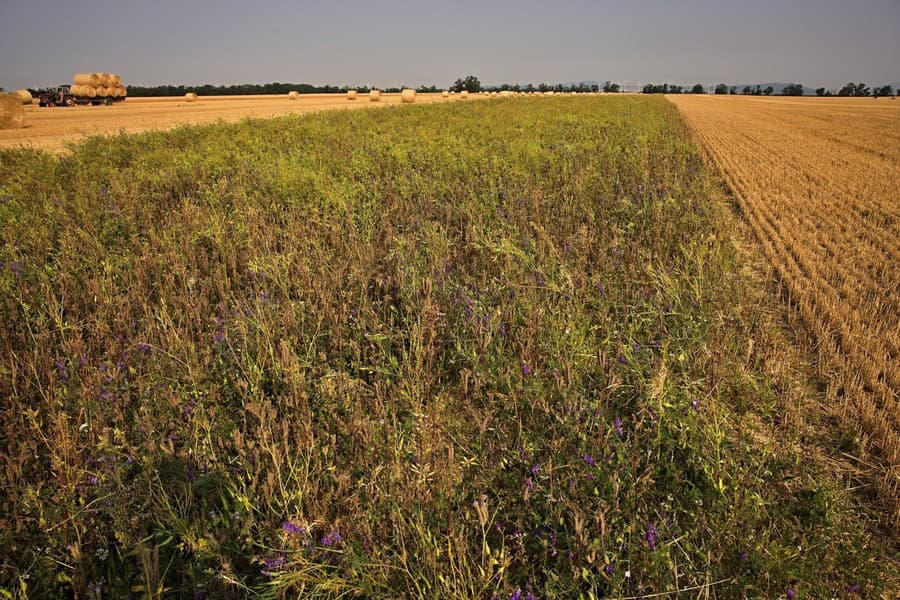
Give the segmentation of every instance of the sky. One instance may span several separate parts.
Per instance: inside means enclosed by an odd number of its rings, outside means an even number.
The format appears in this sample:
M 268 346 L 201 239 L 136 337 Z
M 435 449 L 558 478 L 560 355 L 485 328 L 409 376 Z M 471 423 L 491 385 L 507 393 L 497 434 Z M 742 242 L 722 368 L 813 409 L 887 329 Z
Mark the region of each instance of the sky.
M 564 83 L 593 80 L 635 85 L 649 82 L 686 84 L 799 82 L 811 87 L 838 88 L 850 81 L 879 85 L 900 81 L 900 0 L 538 0 L 255 0 L 73 0 L 0 0 L 0 88 L 13 89 L 70 83 L 74 72 L 120 73 L 125 85 L 266 83 L 273 82 L 379 86 L 449 84 L 472 73 L 484 83 Z

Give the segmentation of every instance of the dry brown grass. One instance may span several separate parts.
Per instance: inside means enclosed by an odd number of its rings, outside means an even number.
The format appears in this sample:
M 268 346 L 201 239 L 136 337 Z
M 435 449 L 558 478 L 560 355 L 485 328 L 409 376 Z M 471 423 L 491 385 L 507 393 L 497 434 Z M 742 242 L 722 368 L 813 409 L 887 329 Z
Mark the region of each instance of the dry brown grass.
M 871 469 L 874 488 L 887 509 L 889 526 L 900 527 L 900 312 L 900 103 L 885 99 L 804 99 L 673 96 L 673 100 L 696 132 L 733 191 L 746 218 L 783 285 L 784 296 L 811 339 L 818 356 L 818 375 L 825 383 L 826 407 L 859 436 L 859 446 L 840 449 Z
M 294 99 L 286 95 L 226 96 L 203 96 L 201 102 L 186 103 L 184 97 L 135 98 L 130 96 L 127 101 L 106 107 L 79 106 L 67 108 L 41 108 L 36 105 L 25 107 L 28 128 L 0 131 L 0 148 L 24 147 L 64 153 L 67 143 L 77 141 L 86 135 L 99 134 L 133 133 L 190 124 L 210 123 L 221 120 L 232 122 L 247 118 L 262 118 L 335 109 L 379 108 L 401 104 L 400 93 L 379 93 L 376 97 L 370 96 L 371 103 L 347 102 L 345 94 L 303 94 Z M 444 102 L 440 94 L 417 94 L 416 104 Z

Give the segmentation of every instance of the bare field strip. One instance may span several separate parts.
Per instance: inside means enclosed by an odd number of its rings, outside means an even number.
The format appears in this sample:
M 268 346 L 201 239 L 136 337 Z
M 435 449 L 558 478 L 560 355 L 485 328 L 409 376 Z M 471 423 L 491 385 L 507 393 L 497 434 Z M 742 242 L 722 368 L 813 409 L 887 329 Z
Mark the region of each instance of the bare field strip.
M 813 335 L 818 349 L 820 374 L 827 382 L 827 407 L 860 433 L 864 447 L 874 452 L 863 460 L 876 468 L 875 487 L 892 510 L 890 521 L 900 527 L 900 245 L 900 103 L 889 99 L 794 99 L 692 96 L 670 96 L 710 153 L 733 191 L 764 252 L 780 276 L 789 301 Z
M 17 130 L 0 130 L 0 148 L 24 147 L 57 152 L 64 151 L 66 143 L 76 141 L 86 135 L 128 133 L 170 128 L 182 125 L 214 122 L 219 120 L 236 121 L 246 118 L 262 118 L 332 109 L 376 108 L 401 104 L 400 94 L 383 93 L 379 102 L 371 102 L 365 93 L 354 100 L 348 100 L 345 94 L 305 94 L 292 101 L 285 95 L 229 96 L 200 96 L 196 102 L 186 102 L 184 97 L 132 98 L 112 106 L 82 106 L 62 108 L 40 107 L 36 104 L 26 107 L 26 126 Z M 417 103 L 459 102 L 459 96 L 455 95 L 446 100 L 439 94 L 420 94 L 416 98 Z M 469 99 L 478 99 L 477 94 Z

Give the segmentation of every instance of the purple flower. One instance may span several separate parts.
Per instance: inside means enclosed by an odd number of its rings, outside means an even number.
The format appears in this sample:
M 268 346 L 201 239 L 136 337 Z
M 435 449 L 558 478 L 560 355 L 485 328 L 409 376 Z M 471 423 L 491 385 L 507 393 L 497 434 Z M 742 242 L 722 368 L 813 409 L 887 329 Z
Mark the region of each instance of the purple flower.
M 626 364 L 627 362 L 627 360 L 625 356 L 620 354 L 618 357 L 618 362 L 621 364 Z
M 284 564 L 286 560 L 284 556 L 280 556 L 273 558 L 268 558 L 263 560 L 264 569 L 262 571 L 263 574 L 268 575 L 273 572 L 278 571 L 280 567 Z
M 342 540 L 342 539 L 338 531 L 331 531 L 330 533 L 322 537 L 321 544 L 327 547 L 339 544 Z
M 787 587 L 786 591 L 786 595 L 788 599 L 789 600 L 794 600 L 796 594 L 796 590 L 794 589 L 792 585 L 791 585 Z
M 141 342 L 143 343 L 139 343 L 137 347 L 140 352 L 145 355 L 150 353 L 151 348 L 150 344 Z
M 523 363 L 522 368 L 522 372 L 523 376 L 529 376 L 533 374 L 533 368 L 528 365 Z
M 90 477 L 89 475 L 88 481 L 90 485 L 96 485 L 100 483 L 100 481 L 99 477 L 95 475 L 91 475 Z
M 59 359 L 55 359 L 54 363 L 56 367 L 59 378 L 63 381 L 67 381 L 69 377 L 68 370 L 64 362 Z
M 537 475 L 539 473 L 540 469 L 539 465 L 537 464 L 536 464 L 531 467 L 531 471 L 533 475 Z
M 594 467 L 596 466 L 594 458 L 590 455 L 586 453 L 583 457 L 583 459 L 589 466 Z
M 614 570 L 612 565 L 610 564 L 606 564 L 604 568 L 604 572 L 609 576 L 611 576 L 612 575 Z
M 529 491 L 533 491 L 535 488 L 535 486 L 531 478 L 526 478 L 525 483 Z
M 622 422 L 620 418 L 616 417 L 614 421 L 614 427 L 616 434 L 620 439 L 624 439 L 624 432 L 622 428 Z
M 523 600 L 522 592 L 520 588 L 518 588 L 510 595 L 509 600 Z
M 17 261 L 9 261 L 7 264 L 7 269 L 16 275 L 21 276 L 22 274 L 21 267 L 22 269 L 22 263 Z
M 654 525 L 651 523 L 647 525 L 645 533 L 645 538 L 652 552 L 656 547 L 656 543 L 659 539 L 658 532 Z
M 691 404 L 692 408 L 696 411 L 698 411 L 700 406 L 700 402 L 698 400 L 694 399 L 691 402 Z
M 295 524 L 291 521 L 287 521 L 282 524 L 283 530 L 290 534 L 297 534 L 301 535 L 305 534 L 305 529 Z

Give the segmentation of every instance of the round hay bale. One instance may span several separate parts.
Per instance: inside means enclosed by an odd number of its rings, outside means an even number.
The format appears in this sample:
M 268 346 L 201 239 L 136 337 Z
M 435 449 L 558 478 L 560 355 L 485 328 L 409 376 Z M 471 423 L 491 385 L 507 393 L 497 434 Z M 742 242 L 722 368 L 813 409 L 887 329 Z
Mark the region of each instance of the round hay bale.
M 293 100 L 297 100 L 299 97 L 299 92 L 297 91 L 289 91 L 288 94 L 288 99 Z
M 25 123 L 25 110 L 20 97 L 15 94 L 0 94 L 0 129 L 18 129 L 23 127 Z
M 26 89 L 15 90 L 14 94 L 20 98 L 23 105 L 29 105 L 33 103 L 33 98 L 30 92 Z
M 380 101 L 381 97 L 381 91 L 376 89 L 372 89 L 369 93 L 369 100 L 372 102 L 376 102 Z
M 111 79 L 111 86 L 113 87 L 117 87 L 117 88 L 122 86 L 122 81 L 120 75 L 116 74 L 112 74 L 110 75 Z
M 445 90 L 442 93 L 442 98 L 446 100 L 447 99 L 449 98 L 449 91 Z
M 513 92 L 508 90 L 504 90 L 499 92 L 499 95 L 504 97 L 508 97 L 513 95 Z
M 77 97 L 86 97 L 93 98 L 97 97 L 97 88 L 89 85 L 83 85 L 77 84 L 69 87 L 72 94 Z
M 463 99 L 467 99 L 468 97 L 469 92 L 466 90 L 462 90 L 460 93 L 460 98 Z
M 358 95 L 358 91 L 356 90 L 348 90 L 347 93 L 347 99 L 350 100 L 356 100 Z
M 401 95 L 401 103 L 405 104 L 408 103 L 415 103 L 416 99 L 416 90 L 407 88 L 402 90 Z
M 100 81 L 99 76 L 95 73 L 82 73 L 73 75 L 73 82 L 78 85 L 95 86 L 100 85 Z
M 109 87 L 112 83 L 112 79 L 111 74 L 103 72 L 98 74 L 100 81 L 100 85 L 104 87 Z
M 120 85 L 117 89 L 117 95 L 122 98 L 128 97 L 127 96 L 127 88 L 123 86 Z
M 193 92 L 190 92 L 185 94 L 185 98 L 184 98 L 186 102 L 195 102 L 198 98 L 197 94 Z

